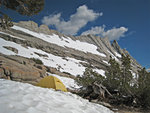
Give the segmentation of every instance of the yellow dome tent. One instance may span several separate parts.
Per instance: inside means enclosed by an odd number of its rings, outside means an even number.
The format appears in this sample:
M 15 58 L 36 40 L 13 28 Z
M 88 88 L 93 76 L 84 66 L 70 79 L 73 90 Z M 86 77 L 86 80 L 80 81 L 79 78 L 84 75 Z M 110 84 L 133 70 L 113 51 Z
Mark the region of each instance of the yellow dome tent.
M 65 86 L 61 81 L 61 79 L 60 81 L 57 77 L 53 76 L 48 76 L 44 77 L 43 79 L 41 79 L 37 85 L 38 86 L 45 88 L 52 88 L 56 90 L 60 90 L 66 92 L 67 92 L 67 90 Z

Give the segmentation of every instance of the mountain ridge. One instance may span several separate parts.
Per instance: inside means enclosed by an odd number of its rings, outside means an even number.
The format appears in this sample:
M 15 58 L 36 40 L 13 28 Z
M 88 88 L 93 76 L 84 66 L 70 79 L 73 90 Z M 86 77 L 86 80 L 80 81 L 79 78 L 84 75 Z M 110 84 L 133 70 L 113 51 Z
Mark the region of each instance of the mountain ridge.
M 5 50 L 10 51 L 14 53 L 8 54 L 9 55 L 17 55 L 22 56 L 28 58 L 29 58 L 33 57 L 38 58 L 43 61 L 44 65 L 48 66 L 49 67 L 54 68 L 58 71 L 64 73 L 64 72 L 75 76 L 79 74 L 82 75 L 86 67 L 92 66 L 90 67 L 101 74 L 105 74 L 103 73 L 108 70 L 105 69 L 109 66 L 108 62 L 110 57 L 111 56 L 116 59 L 117 62 L 121 64 L 120 58 L 122 53 L 126 55 L 129 54 L 131 58 L 131 63 L 133 72 L 136 74 L 138 70 L 142 68 L 142 66 L 136 62 L 136 60 L 125 50 L 120 48 L 119 44 L 115 41 L 111 44 L 107 37 L 105 38 L 101 38 L 97 36 L 92 35 L 76 36 L 68 36 L 60 33 L 54 30 L 49 29 L 47 25 L 42 25 L 38 26 L 38 24 L 32 21 L 22 21 L 18 23 L 14 23 L 14 27 L 13 27 L 8 30 L 0 30 L 0 38 L 3 43 L 1 46 L 2 50 L 0 51 L 3 55 Z M 24 50 L 29 53 L 26 56 L 20 52 Z M 14 50 L 19 52 L 15 54 L 12 50 L 12 48 L 16 48 Z M 11 41 L 15 45 L 9 45 Z M 16 46 L 20 46 L 17 49 Z M 22 48 L 23 49 L 21 51 L 20 48 Z

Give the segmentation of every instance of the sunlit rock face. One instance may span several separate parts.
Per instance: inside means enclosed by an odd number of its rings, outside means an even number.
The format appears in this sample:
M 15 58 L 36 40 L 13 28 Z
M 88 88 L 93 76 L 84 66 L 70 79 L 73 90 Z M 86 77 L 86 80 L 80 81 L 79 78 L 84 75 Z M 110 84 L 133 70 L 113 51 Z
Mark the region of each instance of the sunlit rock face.
M 106 69 L 109 65 L 108 61 L 109 61 L 111 55 L 118 63 L 122 64 L 121 63 L 121 54 L 130 55 L 126 50 L 120 48 L 119 44 L 115 41 L 111 44 L 107 37 L 103 38 L 96 36 L 92 35 L 72 36 L 68 36 L 60 33 L 54 30 L 49 29 L 47 25 L 42 25 L 38 26 L 38 24 L 32 21 L 22 21 L 18 23 L 14 23 L 13 27 L 7 30 L 0 30 L 0 54 L 1 62 L 4 62 L 4 54 L 5 56 L 5 60 L 9 59 L 9 62 L 5 63 L 12 64 L 11 60 L 17 62 L 15 63 L 19 65 L 23 65 L 18 67 L 14 65 L 17 69 L 21 69 L 23 70 L 28 67 L 28 71 L 33 70 L 37 72 L 37 74 L 30 73 L 25 77 L 31 76 L 36 77 L 33 79 L 38 79 L 43 76 L 45 76 L 45 72 L 47 71 L 56 70 L 52 73 L 58 73 L 64 76 L 70 76 L 82 75 L 86 67 L 91 67 L 101 75 L 105 76 Z M 131 64 L 133 73 L 136 74 L 138 70 L 142 68 L 136 61 L 132 56 L 131 58 Z M 33 58 L 41 60 L 43 64 L 39 64 L 42 66 L 35 66 L 38 64 L 30 64 L 31 58 Z M 24 63 L 20 64 L 18 63 L 22 57 L 23 61 L 30 62 L 25 64 Z M 0 65 L 4 68 L 4 63 L 1 63 Z M 4 73 L 3 75 L 7 76 L 2 70 L 1 73 Z M 21 79 L 22 80 L 22 76 L 18 75 Z M 11 79 L 15 78 L 10 76 Z M 13 55 L 13 59 L 10 56 Z M 31 79 L 32 77 L 25 80 Z M 20 78 L 16 79 L 20 80 Z

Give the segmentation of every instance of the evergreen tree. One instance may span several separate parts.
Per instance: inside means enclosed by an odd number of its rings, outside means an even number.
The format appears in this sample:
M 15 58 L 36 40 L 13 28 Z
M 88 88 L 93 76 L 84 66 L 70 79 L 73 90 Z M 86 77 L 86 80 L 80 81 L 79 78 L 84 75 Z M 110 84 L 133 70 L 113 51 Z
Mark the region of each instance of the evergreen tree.
M 113 60 L 111 56 L 109 62 L 110 66 L 107 68 L 107 72 L 105 73 L 106 77 L 106 79 L 104 83 L 106 87 L 107 87 L 109 91 L 117 89 L 118 90 L 119 90 L 121 82 L 121 71 L 119 63 L 116 62 L 114 58 Z
M 10 9 L 15 11 L 22 15 L 25 15 L 30 16 L 36 14 L 38 14 L 44 7 L 44 0 L 0 0 L 0 6 L 1 8 Z M 10 23 L 11 22 L 10 18 L 9 21 L 4 19 L 9 19 L 7 18 L 4 18 L 4 16 L 6 17 L 6 13 L 5 15 L 1 10 L 0 12 L 1 18 L 1 26 L 5 25 L 3 26 L 5 26 L 4 28 L 7 26 L 7 27 L 10 26 L 6 24 L 9 24 L 5 21 L 7 21 Z
M 126 57 L 123 53 L 122 55 L 122 59 L 121 57 L 122 65 L 121 64 L 122 68 L 122 78 L 121 76 L 122 80 L 122 85 L 121 83 L 122 87 L 121 85 L 122 89 L 122 92 L 125 94 L 131 94 L 131 82 L 133 78 L 132 76 L 131 69 L 131 61 L 129 55 L 126 55 Z
M 144 68 L 139 71 L 138 72 L 139 77 L 138 78 L 138 86 L 137 84 L 138 87 L 137 88 L 136 95 L 138 99 L 140 105 L 145 108 L 150 108 L 150 73 L 147 72 L 145 68 Z
M 144 67 L 142 70 L 138 71 L 138 76 L 139 74 L 138 81 L 138 87 L 140 91 L 144 90 L 147 86 L 148 74 L 148 73 Z
M 81 86 L 86 87 L 89 85 L 91 85 L 95 82 L 100 83 L 104 80 L 104 77 L 91 69 L 92 68 L 86 68 L 84 74 L 81 76 L 78 75 L 76 79 L 77 84 Z
M 11 20 L 13 20 L 11 18 L 6 15 L 2 15 L 0 18 L 1 24 L 0 22 L 0 27 L 2 27 L 4 29 L 8 29 L 8 28 L 13 26 L 13 24 Z

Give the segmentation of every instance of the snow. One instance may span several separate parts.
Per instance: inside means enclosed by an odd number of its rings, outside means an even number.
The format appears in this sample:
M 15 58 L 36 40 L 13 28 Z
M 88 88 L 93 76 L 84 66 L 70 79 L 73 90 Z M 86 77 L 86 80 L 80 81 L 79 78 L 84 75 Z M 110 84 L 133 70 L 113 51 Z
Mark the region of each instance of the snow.
M 81 42 L 78 40 L 75 41 L 68 37 L 66 37 L 66 38 L 62 36 L 63 37 L 59 37 L 59 36 L 55 34 L 51 35 L 48 35 L 41 33 L 34 32 L 24 28 L 17 26 L 14 25 L 12 28 L 16 30 L 20 30 L 21 31 L 29 34 L 33 36 L 41 39 L 50 43 L 51 43 L 55 44 L 59 46 L 72 48 L 77 50 L 82 51 L 86 53 L 88 52 L 94 54 L 99 55 L 103 57 L 105 57 L 107 56 L 103 53 L 98 52 L 97 50 L 97 46 L 95 46 L 95 45 L 84 42 Z
M 139 75 L 136 73 L 132 71 L 134 70 L 130 70 L 132 75 L 134 79 L 137 79 Z
M 16 82 L 13 81 L 0 79 L 0 113 L 114 113 L 107 108 L 101 105 L 96 104 L 88 102 L 88 101 L 74 94 L 67 92 L 56 91 L 52 89 L 42 88 L 34 86 L 29 84 Z
M 15 36 L 14 36 L 10 34 L 6 33 L 0 31 L 1 34 L 7 35 L 14 38 L 22 40 L 26 40 L 19 37 Z
M 105 77 L 105 71 L 101 69 L 93 69 L 93 71 L 95 71 L 100 74 L 104 77 Z
M 20 45 L 13 42 L 4 40 L 5 39 L 0 38 L 0 53 L 2 53 L 8 55 L 15 55 L 22 56 L 28 58 L 37 58 L 41 60 L 45 66 L 48 66 L 56 68 L 60 71 L 63 72 L 67 72 L 75 76 L 79 75 L 83 75 L 84 71 L 85 71 L 85 67 L 84 66 L 80 64 L 80 62 L 85 63 L 86 63 L 86 62 L 72 58 L 68 57 L 65 57 L 65 59 L 61 57 L 53 55 L 54 54 L 47 53 L 41 50 L 35 48 L 31 48 L 31 47 L 26 48 Z M 6 46 L 7 46 L 15 48 L 18 50 L 18 53 L 15 53 L 3 47 Z M 96 69 L 97 72 L 102 75 L 105 76 L 104 71 L 105 70 L 100 70 Z M 47 56 L 47 57 L 40 56 L 36 54 L 37 53 Z
M 80 62 L 84 62 L 82 61 L 67 57 L 64 59 L 61 57 L 53 55 L 49 53 L 47 53 L 41 50 L 35 48 L 31 48 L 31 47 L 26 48 L 20 45 L 13 42 L 4 40 L 5 39 L 0 38 L 0 52 L 7 55 L 17 55 L 29 58 L 36 58 L 40 59 L 43 63 L 44 65 L 56 68 L 62 72 L 67 72 L 71 74 L 76 76 L 77 75 L 82 75 L 85 69 L 85 67 L 83 67 L 80 63 Z M 17 49 L 18 50 L 18 54 L 15 53 L 3 47 L 4 46 L 9 46 Z M 37 53 L 41 53 L 39 54 L 47 55 L 47 57 L 43 57 L 36 54 Z
M 101 61 L 105 63 L 108 65 L 110 65 L 107 61 L 103 60 Z
M 107 51 L 112 57 L 113 58 L 117 61 L 119 62 L 119 59 L 115 56 L 108 50 Z
M 55 74 L 48 73 L 48 75 L 51 75 L 56 77 L 60 79 L 67 88 L 72 89 L 77 89 L 81 87 L 77 85 L 74 79 L 61 76 L 59 76 Z
M 115 55 L 120 58 L 122 57 L 119 53 L 115 52 Z

